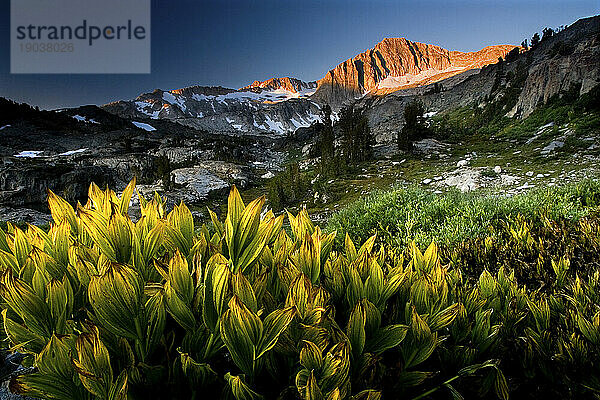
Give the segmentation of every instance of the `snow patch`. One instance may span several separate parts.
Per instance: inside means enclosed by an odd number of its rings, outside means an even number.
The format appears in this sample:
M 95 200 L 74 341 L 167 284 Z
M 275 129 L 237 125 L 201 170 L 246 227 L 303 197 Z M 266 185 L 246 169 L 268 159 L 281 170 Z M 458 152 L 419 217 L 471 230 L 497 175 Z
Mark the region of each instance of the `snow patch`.
M 203 101 L 212 100 L 216 97 L 211 95 L 209 96 L 202 94 L 193 94 L 191 98 L 197 101 Z
M 184 112 L 188 109 L 185 103 L 185 98 L 180 97 L 182 96 L 177 96 L 177 97 L 170 92 L 164 92 L 163 95 L 163 101 L 164 101 L 172 105 L 178 105 L 180 109 Z
M 13 156 L 23 158 L 35 158 L 40 157 L 40 155 L 44 152 L 42 151 L 21 151 L 21 152 Z
M 138 111 L 148 116 L 153 119 L 158 119 L 158 117 L 160 110 L 156 110 L 156 111 L 152 110 L 152 104 L 144 101 L 136 101 L 135 104 Z M 147 109 L 149 108 L 150 110 Z
M 76 154 L 81 153 L 82 153 L 88 150 L 87 148 L 83 148 L 81 149 L 73 150 L 58 154 L 58 156 L 67 156 Z
M 547 128 L 552 127 L 554 126 L 554 122 L 551 122 L 549 123 L 539 127 L 537 133 L 538 131 L 538 135 L 540 133 Z
M 548 154 L 553 151 L 564 146 L 565 142 L 558 140 L 553 140 L 545 147 L 541 150 L 541 154 Z
M 305 124 L 298 121 L 294 118 L 291 118 L 290 122 L 296 127 L 294 128 L 297 128 L 305 126 Z
M 457 67 L 451 67 L 443 70 L 433 69 L 428 69 L 421 72 L 417 74 L 407 74 L 400 76 L 388 76 L 377 84 L 377 89 L 382 89 L 397 88 L 410 85 L 416 84 L 440 74 L 455 72 L 463 70 L 465 68 Z
M 285 133 L 286 131 L 284 128 L 282 123 L 278 121 L 275 121 L 270 118 L 267 114 L 265 122 L 268 126 L 269 127 L 264 129 L 281 134 Z M 264 123 L 263 126 L 264 128 Z
M 132 121 L 132 124 L 139 128 L 140 128 L 149 132 L 154 131 L 157 129 L 148 124 L 140 122 L 134 121 Z
M 86 117 L 79 115 L 75 115 L 71 117 L 81 122 L 97 124 L 99 124 L 98 122 L 93 119 L 89 119 L 89 121 Z
M 250 91 L 238 91 L 216 96 L 200 94 L 194 94 L 191 96 L 194 101 L 217 101 L 227 105 L 227 101 L 253 102 L 268 103 L 277 103 L 298 98 L 306 98 L 312 95 L 316 90 L 316 88 L 311 88 L 309 89 L 304 89 L 298 92 L 294 92 L 283 89 L 280 89 L 265 91 L 258 93 Z M 181 100 L 176 99 L 170 92 L 166 99 L 164 94 L 162 99 L 172 104 L 174 103 L 181 104 Z

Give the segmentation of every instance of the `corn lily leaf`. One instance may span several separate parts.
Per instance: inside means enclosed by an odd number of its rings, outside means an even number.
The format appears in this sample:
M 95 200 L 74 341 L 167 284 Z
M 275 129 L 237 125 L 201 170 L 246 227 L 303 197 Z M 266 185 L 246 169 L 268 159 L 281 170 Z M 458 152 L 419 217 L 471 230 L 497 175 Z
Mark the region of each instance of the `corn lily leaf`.
M 277 309 L 265 317 L 263 324 L 264 328 L 260 340 L 257 345 L 255 359 L 258 359 L 275 346 L 279 337 L 288 327 L 294 318 L 295 310 L 292 306 L 284 309 Z
M 263 397 L 250 388 L 246 383 L 243 375 L 239 376 L 233 376 L 228 372 L 225 376 L 225 380 L 228 385 L 232 395 L 237 400 L 256 400 L 263 399 Z

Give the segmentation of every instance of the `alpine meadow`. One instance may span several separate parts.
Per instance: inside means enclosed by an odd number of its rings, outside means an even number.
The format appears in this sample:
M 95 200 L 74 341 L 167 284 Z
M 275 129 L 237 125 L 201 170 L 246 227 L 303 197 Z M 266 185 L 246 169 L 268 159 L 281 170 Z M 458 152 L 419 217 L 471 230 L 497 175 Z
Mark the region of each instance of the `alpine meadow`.
M 33 0 L 13 0 L 0 15 L 0 47 L 30 64 L 0 62 L 0 400 L 323 400 L 600 399 L 600 19 L 598 3 L 591 0 L 498 2 L 439 1 L 238 1 L 234 2 L 122 0 L 111 5 L 91 0 L 55 0 L 48 14 L 23 6 Z M 50 38 L 51 28 L 81 25 L 90 29 L 88 37 Z M 56 57 L 71 60 L 62 72 L 54 69 Z M 144 36 L 127 38 L 127 22 Z M 58 55 L 39 49 L 62 48 L 73 50 Z

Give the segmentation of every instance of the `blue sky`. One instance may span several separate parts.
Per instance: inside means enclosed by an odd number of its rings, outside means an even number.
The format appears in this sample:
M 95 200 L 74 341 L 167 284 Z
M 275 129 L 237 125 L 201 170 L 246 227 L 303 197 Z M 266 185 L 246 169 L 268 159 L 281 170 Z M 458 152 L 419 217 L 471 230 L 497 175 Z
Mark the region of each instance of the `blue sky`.
M 10 0 L 0 0 L 0 96 L 47 108 L 106 103 L 113 100 L 134 98 L 139 94 L 156 88 L 172 89 L 193 85 L 218 85 L 235 88 L 276 76 L 292 76 L 305 80 L 317 80 L 337 64 L 374 45 L 385 37 L 405 37 L 411 40 L 435 44 L 451 50 L 474 51 L 491 44 L 517 44 L 543 28 L 569 24 L 580 18 L 600 14 L 600 0 L 490 1 L 385 1 L 323 0 L 319 1 L 281 0 L 243 1 L 152 0 L 152 73 L 144 75 L 10 75 L 9 48 Z

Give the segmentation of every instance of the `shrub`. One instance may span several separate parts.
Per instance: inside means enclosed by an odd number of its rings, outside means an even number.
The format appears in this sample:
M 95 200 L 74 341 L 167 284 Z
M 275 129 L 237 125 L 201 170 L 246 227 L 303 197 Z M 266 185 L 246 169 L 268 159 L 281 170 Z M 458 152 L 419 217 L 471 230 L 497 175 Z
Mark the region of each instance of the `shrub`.
M 274 210 L 281 210 L 287 206 L 294 205 L 304 200 L 308 193 L 310 188 L 310 183 L 306 177 L 301 172 L 298 163 L 293 163 L 286 166 L 284 171 L 268 181 L 267 186 L 269 202 L 271 206 Z
M 405 123 L 401 131 L 398 136 L 397 143 L 400 150 L 412 150 L 413 142 L 421 139 L 428 135 L 428 130 L 425 124 L 423 104 L 418 100 L 414 100 L 407 104 L 404 110 L 404 117 Z
M 505 58 L 506 62 L 512 62 L 518 59 L 519 53 L 520 55 L 520 51 L 519 47 L 515 47 L 512 49 L 506 54 Z
M 600 84 L 595 86 L 588 92 L 584 94 L 580 97 L 575 105 L 576 108 L 581 107 L 587 111 L 596 111 L 596 112 L 600 111 Z
M 361 112 L 349 106 L 342 109 L 339 113 L 339 119 L 335 126 L 341 133 L 341 156 L 347 164 L 354 164 L 365 161 L 370 160 L 373 154 L 373 147 L 375 143 L 375 139 L 370 130 L 367 117 Z

